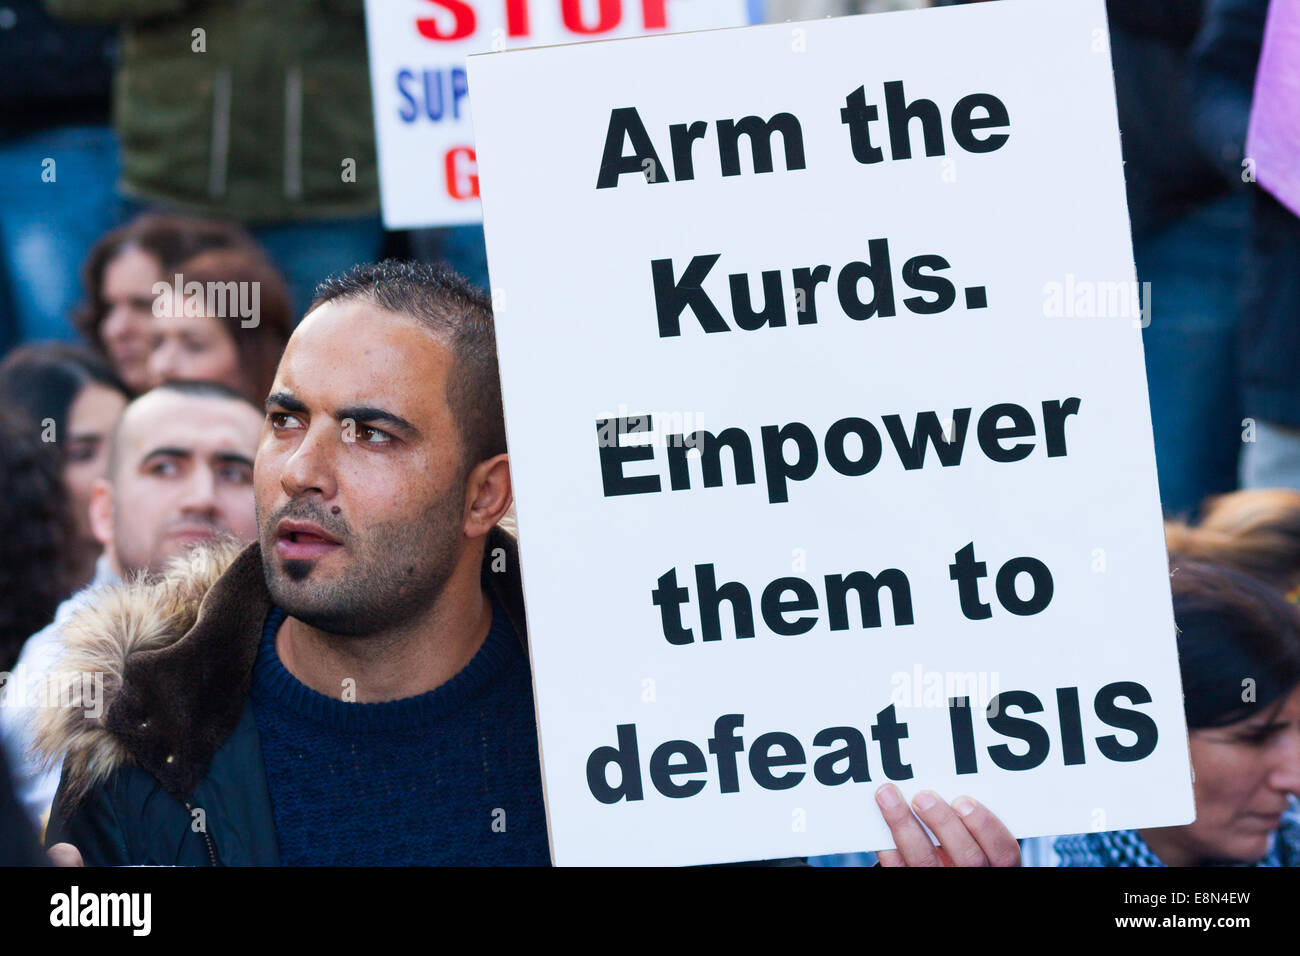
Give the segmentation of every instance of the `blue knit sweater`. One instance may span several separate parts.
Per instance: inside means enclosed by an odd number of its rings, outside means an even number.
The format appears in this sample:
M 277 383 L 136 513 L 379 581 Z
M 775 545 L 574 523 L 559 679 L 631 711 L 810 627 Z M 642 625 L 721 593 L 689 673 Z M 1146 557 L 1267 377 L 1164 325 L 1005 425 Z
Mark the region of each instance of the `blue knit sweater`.
M 275 636 L 286 614 L 274 607 L 266 620 L 251 689 L 282 865 L 545 865 L 549 862 L 531 684 L 527 659 L 503 608 L 494 599 L 492 627 L 484 643 L 468 665 L 447 683 L 422 695 L 384 703 L 356 703 L 325 696 L 302 684 L 286 670 L 275 651 Z

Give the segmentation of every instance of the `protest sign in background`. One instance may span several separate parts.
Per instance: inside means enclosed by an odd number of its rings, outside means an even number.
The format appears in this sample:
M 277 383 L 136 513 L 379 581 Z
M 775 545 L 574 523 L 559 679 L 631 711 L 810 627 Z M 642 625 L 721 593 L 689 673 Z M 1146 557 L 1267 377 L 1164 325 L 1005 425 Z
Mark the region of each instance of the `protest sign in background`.
M 746 0 L 366 0 L 367 36 L 377 141 L 383 222 L 390 229 L 476 223 L 482 219 L 465 66 L 467 54 L 520 47 L 738 25 L 746 22 Z M 550 113 L 567 109 L 568 91 L 556 91 L 557 98 L 545 107 Z
M 1186 824 L 1194 813 L 1144 368 L 1103 0 L 999 3 L 472 56 L 476 131 L 553 854 L 557 864 L 685 864 L 873 849 L 893 845 L 871 796 L 882 782 L 981 799 L 1019 836 Z

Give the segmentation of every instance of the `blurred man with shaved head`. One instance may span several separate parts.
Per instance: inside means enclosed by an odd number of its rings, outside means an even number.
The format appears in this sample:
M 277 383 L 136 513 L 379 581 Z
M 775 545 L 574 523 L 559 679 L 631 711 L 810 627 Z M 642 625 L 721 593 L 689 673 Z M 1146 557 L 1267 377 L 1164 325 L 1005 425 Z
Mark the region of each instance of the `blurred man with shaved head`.
M 43 825 L 58 786 L 59 760 L 48 767 L 30 753 L 37 716 L 51 705 L 52 681 L 63 678 L 62 637 L 72 613 L 87 606 L 104 586 L 137 577 L 157 577 L 167 563 L 195 547 L 223 539 L 247 543 L 257 537 L 252 487 L 253 460 L 262 420 L 261 412 L 236 392 L 219 385 L 180 382 L 161 386 L 135 399 L 121 414 L 113 433 L 106 476 L 93 486 L 89 515 L 91 529 L 104 549 L 90 586 L 61 604 L 53 623 L 29 639 L 0 696 L 0 733 L 24 806 L 37 825 Z M 100 702 L 85 700 L 85 711 L 95 714 Z M 82 693 L 103 683 L 82 679 Z

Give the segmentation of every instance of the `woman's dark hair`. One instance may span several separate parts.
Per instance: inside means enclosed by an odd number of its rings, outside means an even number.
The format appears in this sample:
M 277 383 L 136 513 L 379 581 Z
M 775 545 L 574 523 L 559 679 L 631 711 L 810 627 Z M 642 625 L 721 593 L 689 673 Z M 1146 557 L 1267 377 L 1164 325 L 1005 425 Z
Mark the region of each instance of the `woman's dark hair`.
M 74 530 L 66 505 L 58 459 L 40 441 L 39 426 L 26 416 L 0 405 L 0 525 L 5 531 L 0 537 L 0 670 L 10 670 L 27 638 L 51 622 L 69 577 L 67 562 Z
M 0 364 L 0 402 L 9 408 L 21 410 L 38 425 L 48 418 L 55 422 L 55 436 L 60 439 L 68 434 L 68 412 L 86 385 L 95 384 L 115 390 L 129 400 L 129 391 L 107 363 L 86 347 L 62 343 L 48 342 L 21 346 L 10 353 Z M 55 441 L 57 447 L 64 447 L 63 441 Z
M 106 354 L 98 329 L 108 310 L 102 292 L 104 271 L 112 261 L 129 248 L 138 249 L 152 256 L 158 261 L 165 280 L 170 280 L 170 275 L 180 264 L 206 250 L 234 248 L 259 249 L 252 237 L 240 227 L 232 223 L 173 215 L 146 213 L 105 234 L 95 243 L 82 267 L 84 300 L 73 314 L 73 324 L 87 341 L 102 354 Z
M 1217 727 L 1247 719 L 1284 700 L 1300 683 L 1300 614 L 1272 586 L 1223 565 L 1174 559 L 1171 584 L 1186 716 L 1189 729 Z
M 207 289 L 235 284 L 228 289 L 236 296 L 240 287 L 257 289 L 258 313 L 246 328 L 244 316 L 233 314 L 218 317 L 238 349 L 244 394 L 260 409 L 271 389 L 279 361 L 292 331 L 293 318 L 288 287 L 280 273 L 258 250 L 250 248 L 232 248 L 204 252 L 179 265 L 177 269 L 185 285 L 195 281 Z M 222 301 L 229 303 L 231 297 L 223 294 Z

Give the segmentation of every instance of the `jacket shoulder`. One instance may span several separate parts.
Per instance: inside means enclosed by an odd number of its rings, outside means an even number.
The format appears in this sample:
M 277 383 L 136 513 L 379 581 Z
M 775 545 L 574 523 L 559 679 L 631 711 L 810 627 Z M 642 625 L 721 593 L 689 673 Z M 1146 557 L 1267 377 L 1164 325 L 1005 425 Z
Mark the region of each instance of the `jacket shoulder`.
M 130 761 L 130 748 L 108 721 L 127 681 L 128 670 L 149 653 L 172 646 L 194 626 L 203 598 L 239 553 L 239 546 L 225 544 L 196 550 L 174 561 L 159 579 L 149 580 L 139 577 L 118 585 L 105 586 L 67 618 L 61 633 L 63 652 L 57 670 L 48 676 L 50 692 L 59 706 L 42 707 L 35 720 L 36 749 L 48 766 L 63 758 L 64 766 L 61 793 L 72 804 Z

